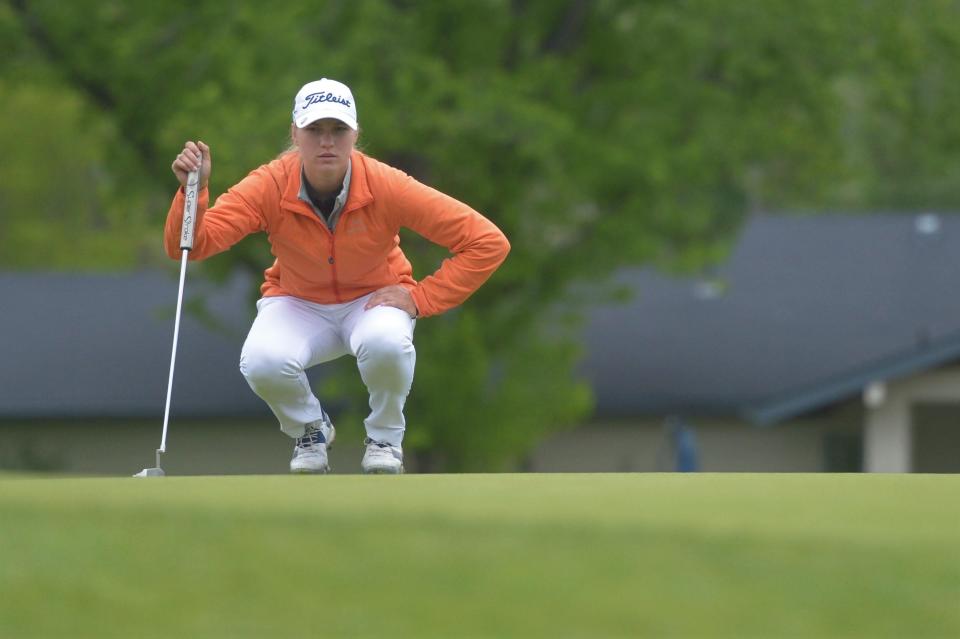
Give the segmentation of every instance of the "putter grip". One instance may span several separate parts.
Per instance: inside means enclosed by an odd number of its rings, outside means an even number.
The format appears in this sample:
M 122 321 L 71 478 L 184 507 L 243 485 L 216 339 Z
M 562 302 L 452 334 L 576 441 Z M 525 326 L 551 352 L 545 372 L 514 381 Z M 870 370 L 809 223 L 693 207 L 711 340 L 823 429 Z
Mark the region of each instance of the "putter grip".
M 184 211 L 182 225 L 180 246 L 181 250 L 189 250 L 193 249 L 194 234 L 199 186 L 199 171 L 191 171 L 188 175 L 187 185 L 185 191 L 186 195 L 184 205 Z

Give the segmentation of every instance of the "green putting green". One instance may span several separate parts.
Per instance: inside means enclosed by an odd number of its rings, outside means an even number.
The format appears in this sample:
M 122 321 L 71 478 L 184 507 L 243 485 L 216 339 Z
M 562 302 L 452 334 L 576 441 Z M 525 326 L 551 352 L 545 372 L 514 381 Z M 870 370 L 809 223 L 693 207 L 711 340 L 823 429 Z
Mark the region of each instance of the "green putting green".
M 0 637 L 739 637 L 960 637 L 960 477 L 923 475 L 677 474 L 486 475 L 169 477 L 148 479 L 0 477 Z

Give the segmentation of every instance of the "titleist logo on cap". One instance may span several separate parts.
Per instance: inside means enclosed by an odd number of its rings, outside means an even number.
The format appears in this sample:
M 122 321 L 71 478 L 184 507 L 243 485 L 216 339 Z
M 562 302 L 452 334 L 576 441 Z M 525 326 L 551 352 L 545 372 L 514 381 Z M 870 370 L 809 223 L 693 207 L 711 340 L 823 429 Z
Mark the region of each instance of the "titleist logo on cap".
M 316 92 L 308 95 L 304 97 L 304 102 L 300 108 L 305 109 L 311 105 L 316 103 L 329 102 L 333 102 L 338 103 L 347 107 L 351 107 L 351 101 L 343 97 L 335 95 L 329 92 Z
M 346 123 L 351 129 L 358 130 L 356 105 L 353 94 L 349 87 L 342 83 L 332 79 L 323 79 L 305 84 L 298 92 L 293 103 L 293 120 L 297 127 L 304 128 L 313 122 L 323 118 L 334 118 Z

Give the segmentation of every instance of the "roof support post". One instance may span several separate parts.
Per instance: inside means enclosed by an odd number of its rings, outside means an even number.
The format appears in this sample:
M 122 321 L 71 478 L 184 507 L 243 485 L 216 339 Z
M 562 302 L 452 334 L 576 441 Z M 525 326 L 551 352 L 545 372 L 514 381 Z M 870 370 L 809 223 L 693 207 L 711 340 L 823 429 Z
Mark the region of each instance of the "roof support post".
M 909 400 L 901 395 L 893 393 L 879 402 L 868 401 L 865 413 L 864 436 L 864 471 L 878 473 L 906 473 L 912 471 L 912 419 Z

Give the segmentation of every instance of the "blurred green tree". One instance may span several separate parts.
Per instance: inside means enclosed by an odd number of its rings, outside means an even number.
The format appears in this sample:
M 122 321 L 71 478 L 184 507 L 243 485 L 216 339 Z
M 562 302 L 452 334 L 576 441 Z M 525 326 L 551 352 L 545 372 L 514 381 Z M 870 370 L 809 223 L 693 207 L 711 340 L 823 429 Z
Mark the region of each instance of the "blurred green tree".
M 546 432 L 576 423 L 590 411 L 590 389 L 576 377 L 575 314 L 564 313 L 610 294 L 600 283 L 617 267 L 643 263 L 690 272 L 721 260 L 745 215 L 781 210 L 955 207 L 960 199 L 960 127 L 950 116 L 960 101 L 956 84 L 960 30 L 957 1 L 841 3 L 826 0 L 647 2 L 620 0 L 460 0 L 420 3 L 403 0 L 309 1 L 268 6 L 251 0 L 155 4 L 96 1 L 10 0 L 0 7 L 0 144 L 17 150 L 18 160 L 0 165 L 0 264 L 9 267 L 124 267 L 158 263 L 160 226 L 175 185 L 167 167 L 186 138 L 202 138 L 214 149 L 214 195 L 286 147 L 291 96 L 306 81 L 325 75 L 350 83 L 357 98 L 365 151 L 478 208 L 505 230 L 515 247 L 504 267 L 464 307 L 418 326 L 418 372 L 409 407 L 408 447 L 421 455 L 422 468 L 496 469 L 512 467 Z M 208 261 L 203 272 L 217 278 L 239 268 L 258 274 L 270 261 L 264 238 L 249 238 L 229 252 Z M 407 233 L 402 242 L 420 277 L 435 269 L 444 252 Z M 363 391 L 349 374 L 326 377 L 324 392 L 350 398 L 355 417 L 363 411 Z

